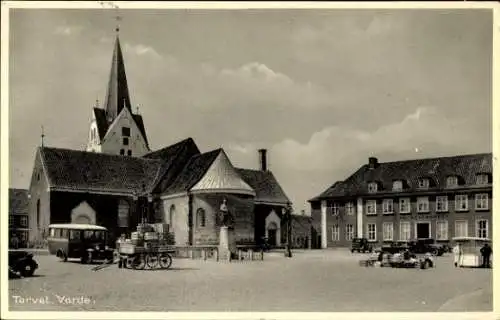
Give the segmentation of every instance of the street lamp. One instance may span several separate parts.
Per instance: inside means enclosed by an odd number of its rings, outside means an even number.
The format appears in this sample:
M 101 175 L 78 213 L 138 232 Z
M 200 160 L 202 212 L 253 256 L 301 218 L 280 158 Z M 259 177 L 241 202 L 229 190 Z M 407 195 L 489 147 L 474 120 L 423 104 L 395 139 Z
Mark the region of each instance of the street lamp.
M 287 203 L 287 207 L 283 209 L 283 213 L 286 218 L 286 220 L 285 220 L 287 224 L 286 226 L 287 230 L 287 244 L 285 252 L 285 257 L 291 258 L 292 256 L 291 246 L 292 238 L 291 234 L 292 232 L 292 208 L 290 203 Z

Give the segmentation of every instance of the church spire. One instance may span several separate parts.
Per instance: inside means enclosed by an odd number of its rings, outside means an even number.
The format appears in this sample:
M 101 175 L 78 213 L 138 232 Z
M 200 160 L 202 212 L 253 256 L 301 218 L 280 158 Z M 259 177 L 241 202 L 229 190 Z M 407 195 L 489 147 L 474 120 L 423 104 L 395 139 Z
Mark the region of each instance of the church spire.
M 106 117 L 109 122 L 113 121 L 121 111 L 125 107 L 132 112 L 125 68 L 119 37 L 119 27 L 117 24 L 116 33 L 115 45 L 113 53 L 111 69 L 104 106 L 106 113 Z

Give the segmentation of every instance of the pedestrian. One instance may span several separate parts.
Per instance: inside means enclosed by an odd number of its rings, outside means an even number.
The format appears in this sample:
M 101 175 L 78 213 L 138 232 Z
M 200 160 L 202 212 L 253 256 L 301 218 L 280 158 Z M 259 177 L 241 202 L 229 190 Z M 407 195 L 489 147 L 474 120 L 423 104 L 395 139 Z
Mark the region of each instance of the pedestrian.
M 489 246 L 486 242 L 480 251 L 482 258 L 482 267 L 485 268 L 490 268 L 490 259 L 492 252 L 492 250 L 490 246 Z
M 459 259 L 460 261 L 461 251 L 461 246 L 458 242 L 453 248 L 454 259 L 454 263 L 455 267 L 458 267 Z

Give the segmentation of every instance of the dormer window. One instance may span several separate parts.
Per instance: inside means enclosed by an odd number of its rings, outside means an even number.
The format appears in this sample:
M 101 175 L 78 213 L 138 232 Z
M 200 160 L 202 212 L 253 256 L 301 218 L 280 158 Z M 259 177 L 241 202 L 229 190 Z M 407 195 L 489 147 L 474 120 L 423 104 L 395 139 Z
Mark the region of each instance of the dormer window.
M 368 183 L 368 192 L 370 193 L 374 193 L 378 191 L 378 184 L 375 182 L 372 182 Z
M 122 136 L 125 137 L 130 137 L 130 128 L 128 127 L 122 127 Z
M 425 178 L 422 178 L 418 180 L 418 188 L 421 189 L 428 189 L 429 187 L 429 179 Z
M 476 184 L 479 185 L 485 185 L 489 184 L 489 175 L 487 174 L 478 174 L 476 177 Z
M 446 182 L 447 187 L 454 187 L 458 186 L 458 177 L 456 176 L 449 176 L 447 179 L 447 184 Z
M 393 182 L 393 191 L 399 191 L 403 190 L 403 182 L 401 180 L 397 180 Z

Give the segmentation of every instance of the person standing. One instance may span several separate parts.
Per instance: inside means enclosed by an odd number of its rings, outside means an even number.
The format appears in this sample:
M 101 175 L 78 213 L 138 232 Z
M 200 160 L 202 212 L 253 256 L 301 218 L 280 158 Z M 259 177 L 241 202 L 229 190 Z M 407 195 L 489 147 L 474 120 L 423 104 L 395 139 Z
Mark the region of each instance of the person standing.
M 459 243 L 457 243 L 453 248 L 454 259 L 454 263 L 455 267 L 458 267 L 459 262 L 461 254 L 461 247 Z
M 490 246 L 489 246 L 486 242 L 480 251 L 482 258 L 482 267 L 485 268 L 490 268 L 490 259 L 492 252 L 492 250 Z

